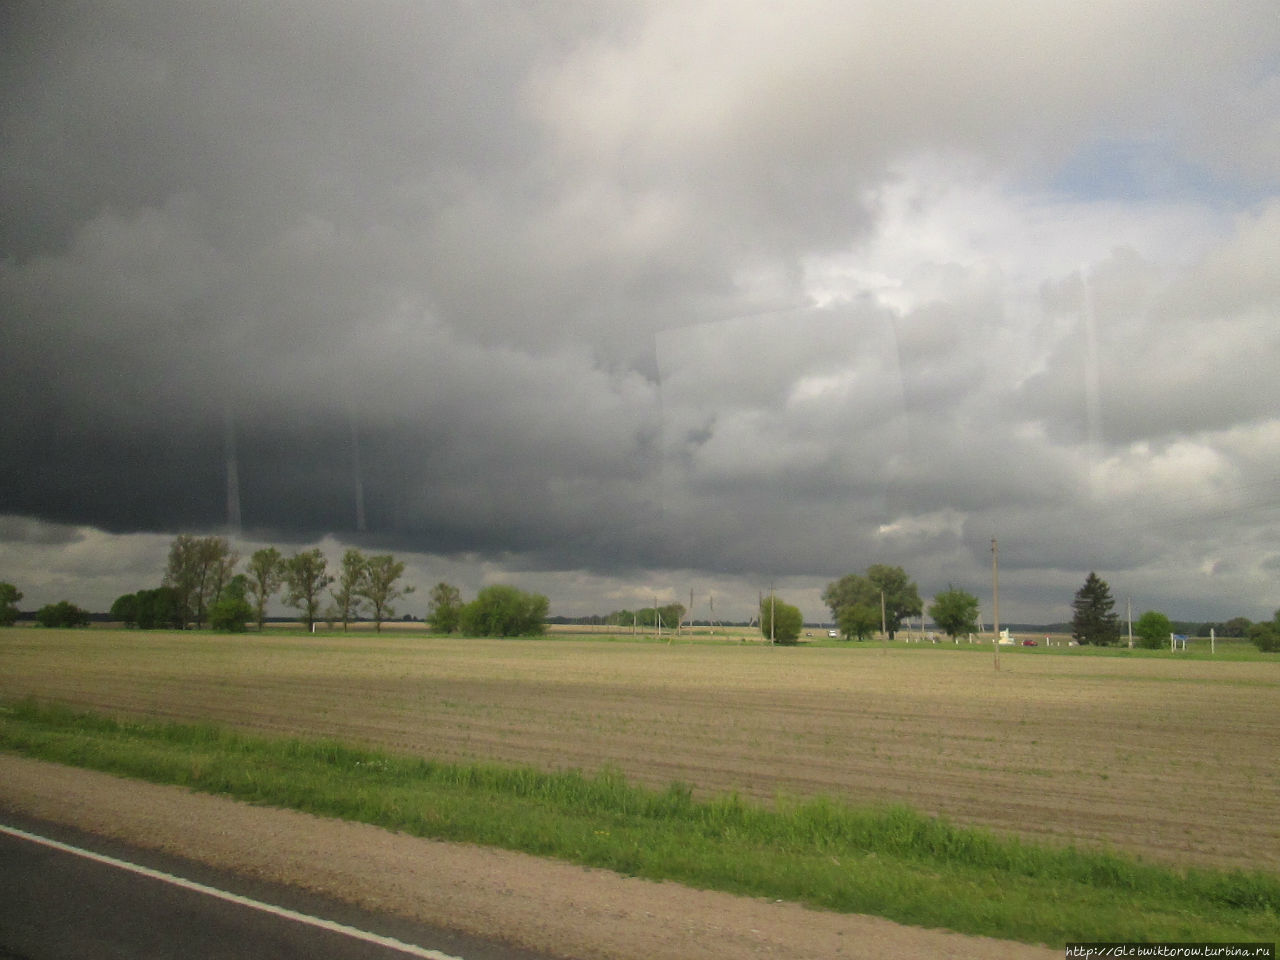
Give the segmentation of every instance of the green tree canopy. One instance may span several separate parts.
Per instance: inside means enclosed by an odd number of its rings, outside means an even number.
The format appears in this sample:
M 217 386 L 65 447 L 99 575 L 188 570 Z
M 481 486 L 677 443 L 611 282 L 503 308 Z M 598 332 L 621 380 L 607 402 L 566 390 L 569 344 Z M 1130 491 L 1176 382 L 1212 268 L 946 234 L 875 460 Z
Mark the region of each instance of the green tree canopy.
M 663 628 L 674 630 L 678 629 L 682 624 L 686 609 L 682 603 L 672 602 L 658 607 L 657 611 L 661 618 L 659 622 Z
M 1252 624 L 1248 631 L 1248 637 L 1261 652 L 1280 652 L 1280 609 L 1278 609 L 1272 621 L 1265 621 Z
M 310 631 L 315 623 L 318 606 L 324 590 L 334 579 L 327 572 L 327 561 L 320 549 L 316 548 L 311 550 L 298 552 L 284 561 L 284 581 L 286 592 L 285 603 L 299 610 L 306 628 Z
M 837 623 L 842 636 L 847 640 L 863 641 L 870 637 L 879 629 L 881 620 L 879 605 L 873 607 L 870 603 L 861 602 L 844 605 L 838 609 Z
M 245 597 L 249 586 L 249 578 L 242 573 L 231 578 L 222 590 L 218 598 L 209 608 L 209 620 L 211 628 L 224 632 L 242 633 L 246 631 L 248 621 L 254 616 L 254 609 Z
M 366 585 L 369 574 L 369 561 L 360 550 L 352 548 L 344 552 L 340 569 L 334 581 L 336 585 L 330 592 L 334 605 L 334 618 L 341 622 L 344 631 L 348 630 L 349 622 L 358 616 L 363 602 L 362 591 Z
M 56 628 L 69 628 L 87 626 L 90 622 L 90 616 L 88 612 L 67 601 L 63 600 L 40 608 L 36 615 L 37 622 L 43 627 Z
M 949 636 L 956 640 L 960 635 L 975 632 L 977 628 L 978 600 L 973 594 L 950 586 L 946 591 L 937 594 L 929 608 L 928 613 L 933 622 Z
M 1170 635 L 1174 632 L 1172 623 L 1166 615 L 1157 611 L 1145 611 L 1134 625 L 1134 632 L 1140 639 L 1140 646 L 1147 649 L 1160 649 L 1169 642 Z
M 170 587 L 162 586 L 154 589 L 138 591 L 135 595 L 136 601 L 136 622 L 140 629 L 181 629 L 184 624 L 183 615 L 179 606 L 175 590 Z
M 19 612 L 17 605 L 24 595 L 13 584 L 6 582 L 0 582 L 0 626 L 11 626 L 16 622 Z
M 797 642 L 803 627 L 803 617 L 799 608 L 786 603 L 773 594 L 760 598 L 760 622 L 762 637 L 783 644 L 793 644 Z
M 533 636 L 543 633 L 549 604 L 545 596 L 521 591 L 510 585 L 491 585 L 480 590 L 475 599 L 463 607 L 460 618 L 460 626 L 463 633 L 472 636 Z
M 433 630 L 443 633 L 453 633 L 459 629 L 462 606 L 461 592 L 456 586 L 440 581 L 430 592 L 427 618 Z
M 648 628 L 655 628 L 660 624 L 665 629 L 675 630 L 682 624 L 686 609 L 679 601 L 665 604 L 640 608 L 634 611 L 626 610 L 615 611 L 606 618 L 606 622 L 628 626 L 635 625 Z
M 113 603 L 109 610 L 109 616 L 114 620 L 122 621 L 126 627 L 138 625 L 138 596 L 135 592 L 119 596 Z
M 1247 617 L 1239 616 L 1230 619 L 1224 625 L 1220 635 L 1227 637 L 1236 637 L 1243 638 L 1247 635 L 1252 623 Z
M 900 566 L 874 564 L 868 568 L 865 575 L 849 574 L 827 586 L 823 594 L 823 600 L 831 610 L 833 618 L 839 624 L 841 620 L 841 609 L 849 605 L 858 604 L 874 608 L 876 628 L 880 626 L 881 596 L 884 602 L 884 622 L 891 640 L 907 618 L 920 615 L 923 609 L 917 586 Z
M 1090 644 L 1104 646 L 1113 645 L 1120 637 L 1118 616 L 1114 611 L 1115 602 L 1111 595 L 1108 584 L 1091 571 L 1081 588 L 1076 592 L 1073 602 L 1072 636 L 1082 645 Z
M 251 603 L 259 633 L 263 630 L 266 607 L 271 597 L 280 589 L 284 582 L 284 558 L 275 547 L 265 547 L 254 552 L 247 563 L 246 568 L 247 580 L 245 598 Z
M 215 536 L 199 537 L 181 533 L 171 544 L 163 585 L 174 588 L 183 622 L 195 621 L 197 629 L 203 625 L 208 609 L 220 596 L 223 588 L 232 575 L 238 558 L 224 538 Z
M 381 623 L 395 615 L 393 602 L 415 591 L 413 586 L 396 586 L 404 571 L 405 564 L 390 555 L 376 555 L 364 561 L 364 573 L 355 590 L 357 596 L 368 603 L 373 616 L 376 631 L 380 633 Z
M 1224 622 L 1217 623 L 1209 622 L 1202 624 L 1196 632 L 1198 636 L 1209 636 L 1211 631 L 1219 638 L 1242 638 L 1248 636 L 1250 629 L 1253 625 L 1249 618 L 1238 616 Z

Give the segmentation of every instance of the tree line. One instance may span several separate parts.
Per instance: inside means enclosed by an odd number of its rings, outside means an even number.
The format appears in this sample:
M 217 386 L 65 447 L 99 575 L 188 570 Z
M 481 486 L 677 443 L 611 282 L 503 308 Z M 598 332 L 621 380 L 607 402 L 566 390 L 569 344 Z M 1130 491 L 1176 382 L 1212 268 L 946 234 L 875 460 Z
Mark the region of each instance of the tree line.
M 128 625 L 146 629 L 208 626 L 221 631 L 242 632 L 253 621 L 261 631 L 269 601 L 280 592 L 284 603 L 298 610 L 304 625 L 310 630 L 323 612 L 342 621 L 344 627 L 366 611 L 379 631 L 383 622 L 395 615 L 394 602 L 415 588 L 398 584 L 405 565 L 389 554 L 368 556 L 355 549 L 346 550 L 337 574 L 329 574 L 327 557 L 317 548 L 286 556 L 273 546 L 255 550 L 238 573 L 240 558 L 224 537 L 181 534 L 172 541 L 160 587 L 120 596 L 112 605 L 110 615 Z M 322 612 L 326 588 L 332 585 L 330 609 Z
M 907 619 L 920 615 L 924 609 L 917 586 L 901 567 L 878 564 L 870 566 L 864 574 L 849 574 L 827 585 L 822 596 L 843 639 L 864 641 L 882 629 L 891 641 Z M 1072 599 L 1071 637 L 1081 645 L 1109 646 L 1120 642 L 1120 624 L 1108 583 L 1091 571 Z M 975 595 L 950 585 L 936 595 L 926 611 L 934 624 L 952 639 L 978 632 L 979 601 Z M 780 643 L 796 643 L 803 626 L 801 611 L 772 594 L 760 599 L 759 620 L 762 635 Z M 1263 652 L 1280 652 L 1280 609 L 1270 621 L 1254 623 L 1240 616 L 1220 625 L 1206 624 L 1200 629 L 1203 636 L 1212 628 L 1222 637 L 1247 637 Z M 1173 622 L 1160 611 L 1145 611 L 1133 625 L 1134 636 L 1144 648 L 1161 649 L 1174 631 Z
M 36 623 L 44 627 L 79 627 L 86 626 L 90 623 L 91 613 L 65 600 L 42 606 L 35 614 Z M 0 582 L 0 626 L 12 626 L 17 620 L 20 614 L 17 604 L 24 596 L 12 583 Z
M 1120 641 L 1120 625 L 1108 584 L 1091 571 L 1073 599 L 1072 636 L 1078 643 L 1109 646 Z M 1199 636 L 1213 634 L 1225 637 L 1247 638 L 1262 652 L 1280 652 L 1280 610 L 1276 610 L 1272 620 L 1254 623 L 1243 617 L 1236 617 L 1222 624 L 1206 623 L 1200 627 Z M 1176 632 L 1172 620 L 1159 611 L 1150 610 L 1143 613 L 1133 624 L 1133 633 L 1141 648 L 1160 649 L 1170 642 L 1170 635 Z
M 284 555 L 273 546 L 255 550 L 238 573 L 239 558 L 224 537 L 181 534 L 173 540 L 160 586 L 117 597 L 110 610 L 111 618 L 142 629 L 202 627 L 241 632 L 253 621 L 261 631 L 269 601 L 279 593 L 284 603 L 296 609 L 308 630 L 321 618 L 347 628 L 354 619 L 373 619 L 376 631 L 397 613 L 394 604 L 416 588 L 399 584 L 406 565 L 388 554 L 370 556 L 348 548 L 334 574 L 319 548 Z M 863 641 L 882 629 L 892 641 L 905 621 L 925 611 L 917 586 L 902 567 L 874 563 L 862 574 L 849 574 L 828 584 L 821 595 L 843 639 Z M 501 584 L 482 588 L 474 600 L 464 603 L 459 588 L 441 581 L 431 590 L 427 620 L 435 632 L 485 636 L 525 636 L 543 633 L 549 606 L 548 598 Z M 1120 624 L 1108 583 L 1091 571 L 1072 600 L 1071 636 L 1082 645 L 1109 646 L 1120 642 Z M 953 639 L 978 631 L 979 602 L 975 595 L 948 585 L 926 609 L 934 624 Z M 772 593 L 759 599 L 758 621 L 762 635 L 778 643 L 796 643 L 803 628 L 802 612 Z M 1243 617 L 1200 627 L 1200 634 L 1248 638 L 1263 652 L 1280 652 L 1280 612 L 1272 620 L 1255 623 Z M 672 603 L 634 610 L 619 610 L 601 619 L 610 625 L 679 628 L 687 612 L 681 603 Z M 1134 635 L 1145 648 L 1161 649 L 1175 630 L 1170 618 L 1157 611 L 1145 611 L 1134 624 Z M 46 627 L 87 626 L 90 613 L 65 600 L 37 610 L 36 621 Z M 16 622 L 23 594 L 11 583 L 0 582 L 0 627 Z
M 684 605 L 678 602 L 667 603 L 633 610 L 623 609 L 612 612 L 603 619 L 604 624 L 616 626 L 630 626 L 648 628 L 660 627 L 675 630 L 683 625 L 686 609 Z
M 432 590 L 427 619 L 433 630 L 442 633 L 460 633 L 467 636 L 507 637 L 512 636 L 535 636 L 544 633 L 549 603 L 548 598 L 541 594 L 525 592 L 511 586 L 498 584 L 487 586 L 478 591 L 476 599 L 464 604 L 459 589 L 441 581 Z
M 355 620 L 371 619 L 380 633 L 382 623 L 396 617 L 396 604 L 416 589 L 401 582 L 406 564 L 389 554 L 367 555 L 357 549 L 346 549 L 337 568 L 330 573 L 327 557 L 317 547 L 286 556 L 273 546 L 256 550 L 237 573 L 241 560 L 224 537 L 181 534 L 171 544 L 161 586 L 117 597 L 110 610 L 112 618 L 141 629 L 204 627 L 230 632 L 244 632 L 252 622 L 262 631 L 269 602 L 278 594 L 285 605 L 295 608 L 308 631 L 321 619 L 345 629 Z M 473 601 L 464 604 L 459 589 L 442 581 L 431 590 L 428 620 L 435 631 L 480 636 L 534 635 L 543 631 L 549 603 L 544 595 L 527 593 L 506 585 L 485 586 Z

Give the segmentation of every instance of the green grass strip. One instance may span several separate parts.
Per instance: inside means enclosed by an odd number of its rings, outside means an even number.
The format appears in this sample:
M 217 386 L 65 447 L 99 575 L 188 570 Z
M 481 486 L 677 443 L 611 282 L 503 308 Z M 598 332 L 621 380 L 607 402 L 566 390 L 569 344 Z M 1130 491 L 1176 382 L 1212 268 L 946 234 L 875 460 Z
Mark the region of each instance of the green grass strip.
M 860 809 L 827 798 L 759 805 L 732 795 L 700 800 L 684 785 L 656 791 L 629 784 L 615 771 L 548 773 L 526 768 L 448 764 L 323 741 L 269 739 L 207 725 L 127 721 L 28 701 L 0 706 L 0 749 L 23 755 L 392 829 L 423 837 L 488 845 L 709 889 L 794 901 L 829 910 L 873 914 L 908 924 L 1055 945 L 1070 941 L 1274 941 L 1280 938 L 1280 877 L 1260 872 L 1176 869 L 1117 854 L 1037 844 L 921 815 L 905 807 Z

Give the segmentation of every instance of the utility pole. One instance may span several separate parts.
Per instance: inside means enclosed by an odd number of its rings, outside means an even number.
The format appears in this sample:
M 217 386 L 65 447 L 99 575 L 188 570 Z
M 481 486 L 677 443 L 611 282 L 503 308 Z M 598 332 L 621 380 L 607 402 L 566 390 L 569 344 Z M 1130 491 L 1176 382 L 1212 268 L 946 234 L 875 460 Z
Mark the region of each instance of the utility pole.
M 1131 596 L 1126 598 L 1127 617 L 1128 629 L 1128 648 L 1133 649 L 1132 613 Z
M 991 541 L 991 547 L 993 558 L 993 616 L 994 620 L 993 629 L 994 664 L 997 672 L 1000 668 L 999 661 L 999 643 L 1000 639 L 998 593 L 998 544 L 997 539 L 993 537 Z

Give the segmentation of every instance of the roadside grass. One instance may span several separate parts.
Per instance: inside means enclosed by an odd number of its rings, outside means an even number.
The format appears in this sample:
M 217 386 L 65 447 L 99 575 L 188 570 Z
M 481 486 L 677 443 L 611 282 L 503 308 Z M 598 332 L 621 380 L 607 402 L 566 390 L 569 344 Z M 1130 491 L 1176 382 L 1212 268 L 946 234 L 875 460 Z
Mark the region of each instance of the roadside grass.
M 789 900 L 828 910 L 874 914 L 907 924 L 1054 945 L 1072 941 L 1274 941 L 1280 937 L 1280 877 L 1259 872 L 1169 868 L 1114 853 L 1041 845 L 927 817 L 901 806 L 863 810 L 824 798 L 757 804 L 733 795 L 700 800 L 681 783 L 656 791 L 632 785 L 615 771 L 547 773 L 527 768 L 439 763 L 325 740 L 273 739 L 246 735 L 213 725 L 129 721 L 27 700 L 0 705 L 0 749 L 26 756 L 369 824 L 422 837 L 500 847 L 654 879 L 748 895 Z

